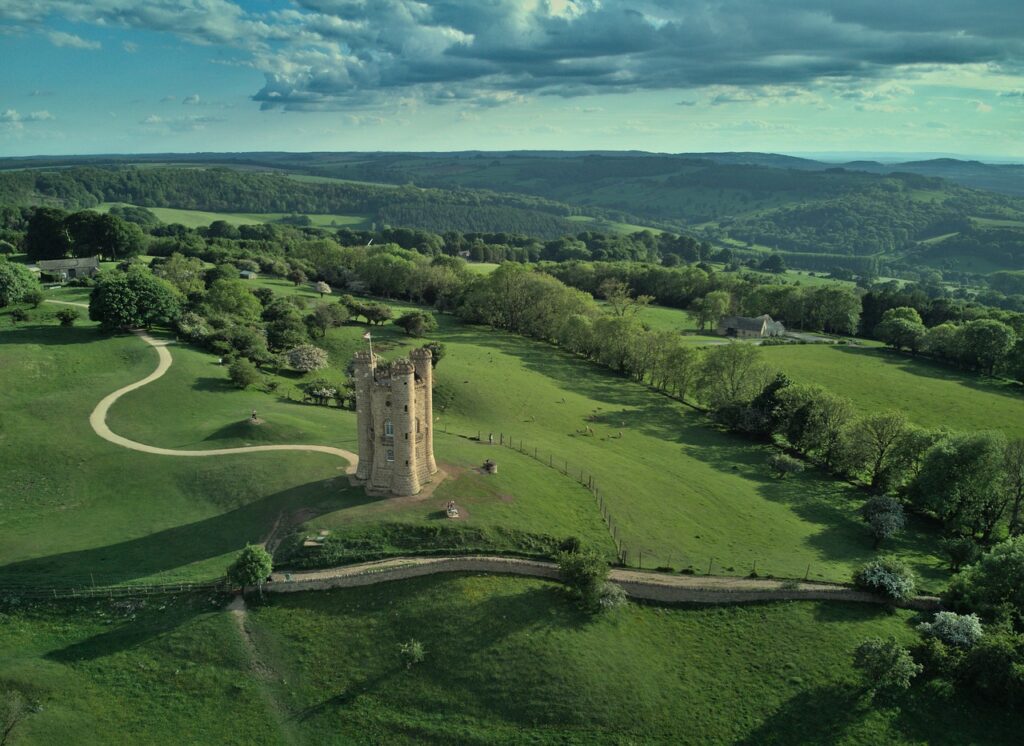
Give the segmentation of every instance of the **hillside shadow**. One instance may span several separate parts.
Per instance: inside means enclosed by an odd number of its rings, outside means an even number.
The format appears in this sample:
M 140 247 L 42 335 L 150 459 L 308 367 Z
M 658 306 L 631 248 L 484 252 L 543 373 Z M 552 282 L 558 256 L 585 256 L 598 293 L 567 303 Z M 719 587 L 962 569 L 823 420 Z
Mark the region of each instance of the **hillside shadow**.
M 101 585 L 123 583 L 172 570 L 239 550 L 247 544 L 262 541 L 280 515 L 304 508 L 319 506 L 327 510 L 337 510 L 373 502 L 361 489 L 349 488 L 340 491 L 326 486 L 331 480 L 320 480 L 279 492 L 203 520 L 162 530 L 137 538 L 101 547 L 53 554 L 0 566 L 0 584 L 23 585 L 30 583 L 82 587 L 94 582 Z
M 26 322 L 16 325 L 4 326 L 0 335 L 0 345 L 17 345 L 32 344 L 44 346 L 66 346 L 86 344 L 108 340 L 113 337 L 129 337 L 130 333 L 107 333 L 101 332 L 95 327 L 66 327 L 34 324 L 30 322 Z
M 865 717 L 870 712 L 863 707 L 860 688 L 848 683 L 834 683 L 829 685 L 798 693 L 775 710 L 761 725 L 737 743 L 741 746 L 763 746 L 774 744 L 817 746 L 821 744 L 837 743 L 843 740 L 851 726 Z

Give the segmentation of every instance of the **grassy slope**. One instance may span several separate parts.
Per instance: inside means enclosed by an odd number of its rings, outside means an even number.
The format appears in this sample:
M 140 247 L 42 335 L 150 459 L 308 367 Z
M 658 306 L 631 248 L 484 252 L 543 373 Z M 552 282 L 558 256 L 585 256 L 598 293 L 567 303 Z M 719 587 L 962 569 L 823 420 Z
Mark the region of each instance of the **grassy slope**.
M 162 207 L 145 207 L 164 223 L 177 223 L 190 227 L 206 227 L 215 221 L 222 220 L 234 225 L 257 224 L 275 222 L 288 215 L 288 213 L 222 213 Z M 326 215 L 314 214 L 308 216 L 315 227 L 343 227 L 362 228 L 368 226 L 367 218 L 363 216 L 341 215 Z M 115 205 L 124 203 L 103 203 L 96 208 L 99 212 L 105 212 Z
M 15 734 L 25 743 L 454 743 L 895 743 L 1013 743 L 1019 726 L 1012 716 L 944 694 L 923 681 L 893 706 L 869 707 L 861 700 L 850 665 L 850 650 L 865 637 L 894 635 L 907 643 L 914 638 L 907 615 L 859 605 L 792 603 L 735 607 L 667 608 L 631 604 L 605 617 L 584 618 L 560 587 L 544 581 L 495 577 L 441 576 L 340 591 L 277 596 L 248 613 L 253 653 L 248 653 L 233 620 L 208 598 L 151 600 L 133 608 L 97 602 L 14 608 L 0 615 L 6 633 L 0 639 L 0 679 L 43 704 Z M 396 648 L 411 637 L 426 645 L 426 661 L 406 671 Z
M 854 565 L 874 555 L 870 539 L 856 515 L 862 496 L 852 488 L 811 472 L 784 483 L 771 478 L 765 465 L 769 449 L 714 431 L 692 410 L 599 368 L 531 340 L 462 324 L 448 316 L 440 316 L 441 329 L 430 337 L 445 342 L 449 353 L 437 368 L 436 427 L 473 435 L 505 434 L 558 460 L 569 461 L 569 471 L 593 473 L 635 561 L 639 550 L 645 551 L 644 562 L 705 569 L 714 557 L 714 571 L 747 574 L 756 561 L 760 573 L 803 577 L 809 564 L 811 577 L 845 581 Z M 944 575 L 939 560 L 924 551 L 931 539 L 915 529 L 896 547 L 917 565 L 929 584 L 939 583 Z M 346 361 L 361 344 L 362 325 L 333 330 L 323 342 L 335 361 Z M 375 350 L 392 358 L 414 343 L 390 324 L 374 329 Z M 276 279 L 265 283 L 283 292 L 310 293 Z M 498 452 L 499 465 L 515 454 Z M 579 434 L 590 423 L 594 436 Z
M 897 709 L 860 707 L 850 665 L 850 650 L 865 637 L 894 635 L 909 642 L 913 636 L 904 613 L 890 616 L 877 609 L 837 604 L 782 604 L 724 608 L 669 609 L 631 605 L 603 618 L 585 619 L 555 585 L 540 581 L 487 577 L 418 580 L 354 590 L 278 597 L 252 614 L 254 639 L 264 661 L 279 674 L 271 688 L 303 742 L 488 743 L 919 743 L 1008 742 L 1016 737 L 1011 716 L 970 710 L 923 687 Z M 406 671 L 396 648 L 411 637 L 425 643 L 426 662 Z
M 149 373 L 155 365 L 156 355 L 133 337 L 102 337 L 86 323 L 69 330 L 44 321 L 57 307 L 45 306 L 33 313 L 36 321 L 12 328 L 5 314 L 0 315 L 0 383 L 6 399 L 0 429 L 0 461 L 4 466 L 4 478 L 0 485 L 0 585 L 32 576 L 40 581 L 97 582 L 218 576 L 234 552 L 248 542 L 262 539 L 281 511 L 331 498 L 331 481 L 338 475 L 338 459 L 320 454 L 258 454 L 205 461 L 151 456 L 122 449 L 99 439 L 88 426 L 88 414 L 102 396 Z
M 763 348 L 767 362 L 801 383 L 818 383 L 853 400 L 863 412 L 875 412 L 894 409 L 903 410 L 911 420 L 923 426 L 970 430 L 998 429 L 1017 437 L 1024 436 L 1024 398 L 1020 388 L 887 350 L 810 345 Z

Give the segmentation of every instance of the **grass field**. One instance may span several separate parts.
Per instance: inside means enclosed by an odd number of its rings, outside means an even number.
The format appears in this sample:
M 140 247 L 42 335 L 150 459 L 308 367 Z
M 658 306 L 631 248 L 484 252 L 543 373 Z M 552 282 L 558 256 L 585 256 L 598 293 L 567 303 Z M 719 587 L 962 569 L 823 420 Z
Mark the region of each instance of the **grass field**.
M 205 227 L 215 221 L 222 220 L 234 225 L 271 223 L 287 217 L 290 213 L 224 213 L 161 207 L 146 207 L 164 223 L 178 223 L 190 228 Z M 311 214 L 307 216 L 314 227 L 347 227 L 359 229 L 369 227 L 367 216 Z M 103 203 L 94 209 L 101 212 L 107 212 L 112 206 L 123 203 Z
M 914 636 L 906 611 L 891 615 L 868 605 L 792 603 L 730 607 L 665 608 L 632 604 L 597 619 L 583 616 L 559 586 L 541 580 L 445 575 L 341 591 L 275 596 L 248 612 L 245 641 L 233 618 L 212 598 L 154 599 L 130 607 L 101 601 L 5 608 L 0 614 L 0 678 L 42 704 L 14 733 L 18 743 L 340 743 L 589 744 L 657 743 L 1016 744 L 1020 718 L 963 699 L 923 681 L 895 702 L 873 707 L 864 702 L 850 665 L 850 652 L 864 637 L 893 635 L 908 643 Z M 406 670 L 398 656 L 398 645 L 412 637 L 424 642 L 424 663 Z
M 945 427 L 964 431 L 991 429 L 1001 430 L 1014 437 L 1024 437 L 1024 388 L 961 371 L 920 358 L 915 358 L 880 348 L 867 349 L 848 346 L 802 345 L 763 348 L 765 359 L 770 365 L 787 373 L 793 380 L 803 383 L 817 383 L 850 398 L 862 412 L 878 412 L 890 409 L 902 410 L 917 424 L 929 427 Z

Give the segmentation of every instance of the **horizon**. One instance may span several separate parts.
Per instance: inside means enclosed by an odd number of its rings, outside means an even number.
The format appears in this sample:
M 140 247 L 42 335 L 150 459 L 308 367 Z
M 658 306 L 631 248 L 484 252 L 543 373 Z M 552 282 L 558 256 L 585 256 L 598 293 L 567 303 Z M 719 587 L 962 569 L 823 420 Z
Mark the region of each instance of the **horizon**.
M 507 0 L 482 7 L 475 3 L 398 0 L 370 4 L 329 0 L 159 0 L 10 0 L 0 6 L 0 29 L 6 51 L 5 90 L 0 99 L 0 153 L 7 156 L 219 152 L 431 152 L 577 149 L 664 152 L 754 152 L 788 154 L 875 154 L 880 158 L 926 153 L 971 160 L 1020 162 L 1024 157 L 1024 16 L 1015 2 L 992 0 L 981 13 L 965 2 L 912 0 L 895 9 L 873 0 L 825 3 L 667 3 L 656 0 Z

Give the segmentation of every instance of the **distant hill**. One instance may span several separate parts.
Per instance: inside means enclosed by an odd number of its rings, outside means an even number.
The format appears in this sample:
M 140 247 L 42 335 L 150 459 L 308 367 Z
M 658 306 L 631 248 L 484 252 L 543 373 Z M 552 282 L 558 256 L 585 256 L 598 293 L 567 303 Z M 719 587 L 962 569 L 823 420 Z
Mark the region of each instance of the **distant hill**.
M 1024 166 L 994 165 L 946 158 L 894 164 L 863 160 L 837 165 L 806 158 L 751 152 L 672 154 L 596 151 L 471 151 L 454 153 L 223 153 L 116 155 L 0 159 L 0 169 L 22 169 L 0 175 L 0 201 L 24 199 L 72 201 L 82 198 L 82 189 L 97 200 L 214 211 L 358 213 L 381 223 L 433 230 L 526 232 L 544 238 L 591 229 L 596 225 L 643 226 L 689 233 L 747 256 L 780 251 L 791 266 L 813 269 L 874 266 L 912 269 L 924 265 L 971 273 L 1024 269 Z M 34 173 L 34 196 L 4 190 L 4 184 L 28 178 Z

